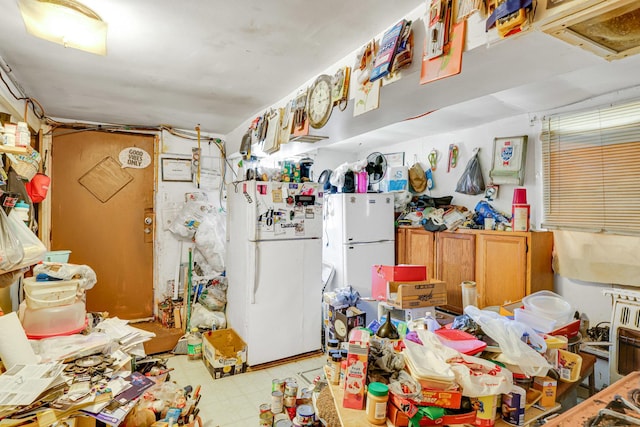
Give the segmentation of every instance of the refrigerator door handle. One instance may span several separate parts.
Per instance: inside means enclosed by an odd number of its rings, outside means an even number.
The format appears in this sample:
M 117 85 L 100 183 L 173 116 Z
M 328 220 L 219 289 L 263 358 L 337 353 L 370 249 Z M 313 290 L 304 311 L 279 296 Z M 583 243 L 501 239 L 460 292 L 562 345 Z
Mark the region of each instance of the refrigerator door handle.
M 259 283 L 259 275 L 257 267 L 259 264 L 259 245 L 256 243 L 254 246 L 254 259 L 252 265 L 256 266 L 253 269 L 254 278 L 253 276 L 253 286 L 251 291 L 250 300 L 250 304 L 256 304 L 256 295 Z

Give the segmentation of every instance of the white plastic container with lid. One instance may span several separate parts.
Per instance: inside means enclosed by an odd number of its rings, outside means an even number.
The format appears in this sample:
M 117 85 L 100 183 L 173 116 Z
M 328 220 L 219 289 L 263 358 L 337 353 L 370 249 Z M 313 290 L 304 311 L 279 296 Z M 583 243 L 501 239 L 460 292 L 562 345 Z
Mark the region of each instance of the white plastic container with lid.
M 527 310 L 534 314 L 555 320 L 558 326 L 564 325 L 570 322 L 574 313 L 572 306 L 564 299 L 559 295 L 553 292 L 545 290 L 524 297 L 522 300 L 526 310 Z
M 68 335 L 79 332 L 84 328 L 86 315 L 85 302 L 77 300 L 72 304 L 34 309 L 27 306 L 22 317 L 22 321 L 23 327 L 28 337 L 34 339 L 38 339 L 56 336 Z
M 37 282 L 34 277 L 24 278 L 23 283 L 25 295 L 25 300 L 28 307 L 35 309 L 73 304 L 75 301 L 80 285 L 80 280 L 44 281 Z
M 15 135 L 15 145 L 25 147 L 31 144 L 30 138 L 31 140 L 31 135 L 28 126 L 26 122 L 18 122 L 17 125 Z
M 29 205 L 22 200 L 18 201 L 13 208 L 13 209 L 19 216 L 20 220 L 26 223 L 30 222 L 29 221 L 29 213 L 30 209 Z

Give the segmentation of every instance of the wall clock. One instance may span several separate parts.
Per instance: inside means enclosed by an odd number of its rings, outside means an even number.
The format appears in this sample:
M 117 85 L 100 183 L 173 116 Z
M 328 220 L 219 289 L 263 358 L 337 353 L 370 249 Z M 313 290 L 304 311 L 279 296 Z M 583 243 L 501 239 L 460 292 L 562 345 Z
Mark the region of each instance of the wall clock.
M 333 86 L 331 77 L 327 75 L 319 75 L 309 90 L 307 106 L 309 125 L 316 129 L 324 126 L 328 121 L 332 111 L 333 106 L 332 93 Z

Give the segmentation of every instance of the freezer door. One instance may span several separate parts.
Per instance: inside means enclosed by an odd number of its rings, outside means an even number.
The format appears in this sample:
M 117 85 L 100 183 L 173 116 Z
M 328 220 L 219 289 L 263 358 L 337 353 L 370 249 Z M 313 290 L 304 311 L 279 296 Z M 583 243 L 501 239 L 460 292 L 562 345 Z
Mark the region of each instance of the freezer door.
M 342 220 L 344 224 L 344 243 L 356 243 L 394 240 L 394 198 L 392 194 L 388 193 L 351 193 L 349 194 L 341 194 L 342 198 Z
M 261 182 L 252 181 L 248 183 L 250 196 L 255 200 L 253 215 L 248 226 L 256 229 L 255 234 L 250 241 L 316 238 L 322 238 L 322 219 L 323 191 L 319 184 L 311 183 Z
M 304 353 L 321 349 L 321 244 L 319 239 L 260 242 L 255 245 L 255 278 L 249 278 L 249 283 L 255 282 L 247 288 L 246 302 L 248 311 L 245 340 L 248 346 L 248 364 L 251 366 L 285 358 Z

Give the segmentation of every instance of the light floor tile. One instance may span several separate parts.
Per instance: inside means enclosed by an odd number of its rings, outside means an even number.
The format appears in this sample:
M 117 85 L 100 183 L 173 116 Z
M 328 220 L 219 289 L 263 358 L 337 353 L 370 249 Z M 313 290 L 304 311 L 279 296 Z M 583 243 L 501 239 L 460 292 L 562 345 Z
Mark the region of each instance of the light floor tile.
M 190 385 L 194 387 L 200 384 L 202 397 L 199 404 L 200 414 L 204 427 L 249 427 L 258 424 L 259 404 L 271 402 L 271 383 L 273 379 L 295 378 L 298 383 L 299 390 L 312 385 L 310 381 L 321 372 L 319 368 L 325 363 L 325 356 L 321 355 L 270 367 L 216 380 L 212 379 L 203 362 L 198 360 L 189 360 L 186 355 L 177 355 L 168 359 L 167 366 L 175 369 L 171 373 L 171 380 L 182 386 Z

